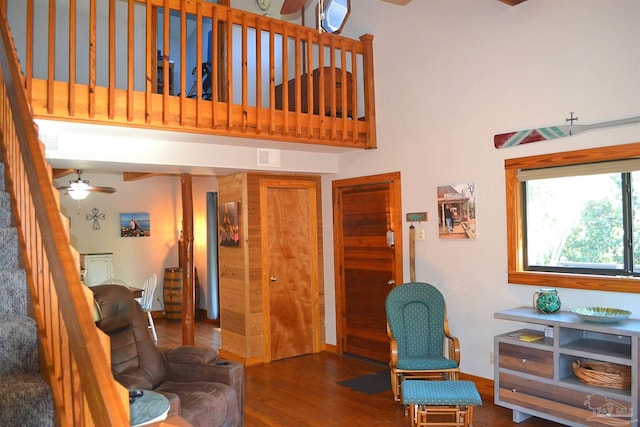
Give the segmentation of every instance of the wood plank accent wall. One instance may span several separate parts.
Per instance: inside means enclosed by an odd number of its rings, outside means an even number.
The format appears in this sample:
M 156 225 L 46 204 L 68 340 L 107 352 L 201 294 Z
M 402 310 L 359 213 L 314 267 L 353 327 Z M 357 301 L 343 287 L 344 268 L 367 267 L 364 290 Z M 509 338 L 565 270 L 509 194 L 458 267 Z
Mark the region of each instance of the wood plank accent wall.
M 220 205 L 226 202 L 239 202 L 240 248 L 219 246 L 220 302 L 221 354 L 232 359 L 240 360 L 247 365 L 259 364 L 270 360 L 269 349 L 265 348 L 265 332 L 269 320 L 263 309 L 263 261 L 260 214 L 261 210 L 260 183 L 262 179 L 301 180 L 315 182 L 316 188 L 318 222 L 317 226 L 318 252 L 318 305 L 318 324 L 314 325 L 320 344 L 316 351 L 323 351 L 325 340 L 325 307 L 324 294 L 321 207 L 321 183 L 319 177 L 309 176 L 253 173 L 240 173 L 218 178 L 219 198 Z

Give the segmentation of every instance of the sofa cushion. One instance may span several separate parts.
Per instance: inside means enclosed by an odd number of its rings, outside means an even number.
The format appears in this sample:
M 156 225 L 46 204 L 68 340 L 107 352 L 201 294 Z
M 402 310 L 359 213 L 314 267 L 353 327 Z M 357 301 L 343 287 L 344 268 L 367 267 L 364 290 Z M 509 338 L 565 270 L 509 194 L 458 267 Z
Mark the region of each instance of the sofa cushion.
M 239 411 L 236 394 L 233 388 L 223 383 L 205 382 L 178 382 L 166 381 L 154 390 L 165 395 L 171 401 L 169 416 L 179 415 L 196 427 L 218 427 L 238 424 L 237 415 Z M 171 403 L 175 396 L 179 397 L 179 402 Z M 179 413 L 171 413 L 179 407 Z

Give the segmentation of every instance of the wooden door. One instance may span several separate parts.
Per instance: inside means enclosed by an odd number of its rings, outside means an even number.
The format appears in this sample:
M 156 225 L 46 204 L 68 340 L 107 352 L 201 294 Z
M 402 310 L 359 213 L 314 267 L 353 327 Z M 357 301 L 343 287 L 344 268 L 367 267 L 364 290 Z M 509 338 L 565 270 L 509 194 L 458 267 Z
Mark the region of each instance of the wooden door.
M 300 181 L 261 180 L 261 206 L 263 222 L 263 253 L 266 264 L 263 270 L 263 282 L 266 290 L 265 303 L 269 306 L 265 310 L 265 322 L 268 322 L 267 345 L 271 361 L 311 353 L 318 350 L 318 335 L 313 326 L 319 323 L 318 292 L 318 268 L 316 194 L 316 183 Z
M 342 352 L 385 362 L 389 361 L 389 342 L 386 331 L 385 299 L 394 284 L 402 281 L 402 231 L 400 177 L 399 172 L 382 175 L 338 181 L 333 182 L 335 267 L 336 275 L 336 299 L 338 346 Z M 387 231 L 394 231 L 395 243 L 389 244 L 387 237 Z

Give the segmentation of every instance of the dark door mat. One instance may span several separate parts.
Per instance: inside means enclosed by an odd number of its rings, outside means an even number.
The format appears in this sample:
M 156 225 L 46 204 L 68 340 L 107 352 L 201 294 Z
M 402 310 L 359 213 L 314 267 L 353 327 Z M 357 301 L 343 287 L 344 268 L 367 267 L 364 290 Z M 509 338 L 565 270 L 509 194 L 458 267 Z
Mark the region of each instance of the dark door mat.
M 377 394 L 384 391 L 391 390 L 390 372 L 387 370 L 369 374 L 338 382 L 339 385 L 347 387 L 359 392 L 371 395 Z

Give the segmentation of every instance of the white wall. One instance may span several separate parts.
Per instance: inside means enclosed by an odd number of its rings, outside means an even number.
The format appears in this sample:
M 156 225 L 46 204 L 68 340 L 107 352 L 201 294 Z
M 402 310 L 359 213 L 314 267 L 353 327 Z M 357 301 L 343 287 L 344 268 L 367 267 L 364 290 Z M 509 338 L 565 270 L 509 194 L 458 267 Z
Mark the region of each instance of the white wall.
M 640 141 L 640 125 L 590 131 L 569 138 L 501 150 L 493 149 L 493 135 L 507 131 L 562 124 L 573 110 L 583 124 L 640 115 L 640 32 L 636 29 L 640 16 L 640 2 L 633 0 L 529 0 L 513 8 L 495 0 L 414 0 L 403 8 L 379 0 L 352 0 L 352 12 L 343 34 L 354 38 L 366 33 L 374 34 L 375 76 L 378 149 L 338 154 L 338 173 L 325 176 L 323 182 L 324 268 L 326 304 L 327 343 L 336 344 L 333 258 L 331 180 L 397 171 L 402 175 L 403 213 L 427 210 L 432 218 L 425 224 L 426 240 L 416 244 L 416 279 L 438 285 L 447 300 L 452 331 L 461 339 L 463 372 L 492 379 L 494 370 L 488 362 L 494 335 L 515 326 L 492 318 L 495 311 L 530 303 L 535 287 L 507 284 L 505 200 L 503 162 L 507 158 Z M 74 213 L 76 206 L 63 197 L 64 207 L 72 218 L 72 235 L 90 237 L 77 247 L 83 251 L 116 252 L 114 275 L 139 283 L 151 268 L 158 272 L 177 263 L 175 244 L 179 227 L 180 186 L 177 178 L 156 178 L 130 183 L 109 182 L 108 177 L 86 175 L 94 184 L 118 186 L 116 195 L 91 195 L 79 216 Z M 438 240 L 436 220 L 436 187 L 442 183 L 472 182 L 476 183 L 478 232 L 476 240 L 462 241 Z M 640 295 L 559 289 L 564 308 L 595 304 L 629 309 L 640 319 Z M 134 241 L 117 237 L 117 214 L 138 209 L 151 213 L 153 237 Z M 255 164 L 255 150 L 239 151 L 234 155 L 203 155 L 196 149 L 191 162 L 200 165 L 204 158 L 218 164 L 225 159 L 233 159 L 234 165 Z M 95 206 L 108 215 L 100 231 L 92 231 L 82 216 Z M 152 259 L 126 271 L 119 271 L 120 260 L 139 260 L 143 255 Z M 404 278 L 409 281 L 408 248 L 408 224 L 404 224 Z M 185 163 L 189 152 L 183 144 L 180 161 Z M 102 156 L 114 162 L 111 149 Z M 60 151 L 66 142 L 59 137 Z
M 640 126 L 636 125 L 587 132 L 569 138 L 501 150 L 493 149 L 493 135 L 507 131 L 562 124 L 573 110 L 583 124 L 640 115 L 640 35 L 637 24 L 640 19 L 640 2 L 633 0 L 530 0 L 513 8 L 495 0 L 415 0 L 403 8 L 377 0 L 352 0 L 352 11 L 344 33 L 354 38 L 366 33 L 374 34 L 375 77 L 378 149 L 340 154 L 338 174 L 323 179 L 323 198 L 327 342 L 336 344 L 332 229 L 331 180 L 400 170 L 402 177 L 403 213 L 428 210 L 431 219 L 425 224 L 426 240 L 416 243 L 416 279 L 436 285 L 446 297 L 452 332 L 461 339 L 463 372 L 492 379 L 494 371 L 488 361 L 494 335 L 516 326 L 493 318 L 494 311 L 530 304 L 535 287 L 507 284 L 504 159 L 544 153 L 640 141 Z M 466 241 L 438 240 L 436 188 L 441 183 L 476 182 L 478 238 Z M 640 295 L 559 289 L 564 309 L 585 305 L 601 305 L 630 309 L 640 319 Z M 404 278 L 409 281 L 408 248 L 409 223 L 404 224 Z
M 85 200 L 78 202 L 65 195 L 61 195 L 62 212 L 71 219 L 71 243 L 81 253 L 113 253 L 113 276 L 132 286 L 142 287 L 142 283 L 148 274 L 154 273 L 158 274 L 158 286 L 155 294 L 153 310 L 163 309 L 163 281 L 165 268 L 178 267 L 178 253 L 177 244 L 182 224 L 182 211 L 181 184 L 179 176 L 159 176 L 131 182 L 123 182 L 122 174 L 104 173 L 85 173 L 82 178 L 90 181 L 91 185 L 115 187 L 117 191 L 112 194 L 92 193 Z M 213 177 L 193 177 L 194 229 L 194 260 L 202 290 L 200 306 L 205 308 L 206 282 L 206 229 L 205 214 L 206 192 L 217 192 L 217 180 Z M 119 215 L 127 212 L 146 212 L 150 214 L 151 226 L 151 237 L 120 238 Z M 93 220 L 87 220 L 87 214 L 91 218 L 94 208 L 105 215 L 105 220 L 100 221 L 100 230 L 92 230 Z M 69 179 L 76 179 L 74 175 L 57 180 L 57 185 L 65 185 Z

